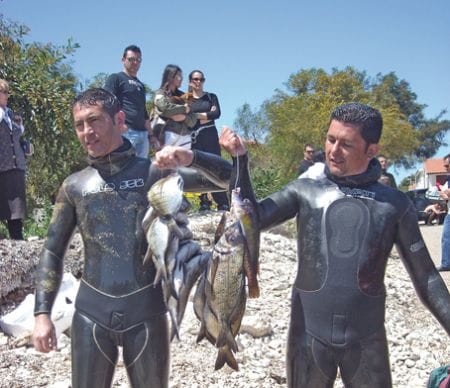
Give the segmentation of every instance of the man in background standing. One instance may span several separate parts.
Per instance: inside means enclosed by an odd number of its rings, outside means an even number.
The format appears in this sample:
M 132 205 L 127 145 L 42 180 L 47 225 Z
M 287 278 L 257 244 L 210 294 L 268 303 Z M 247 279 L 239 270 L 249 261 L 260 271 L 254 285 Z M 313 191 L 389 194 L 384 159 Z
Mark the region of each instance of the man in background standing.
M 383 155 L 379 155 L 378 158 L 379 163 L 380 161 L 381 167 L 381 176 L 379 180 L 379 182 L 390 186 L 394 188 L 397 188 L 396 182 L 394 177 L 391 173 L 387 172 L 388 164 L 388 162 L 387 158 Z
M 308 168 L 314 164 L 313 157 L 314 153 L 314 149 L 311 145 L 307 144 L 304 148 L 304 158 L 300 164 L 299 169 L 299 176 L 303 173 L 308 170 Z
M 450 271 L 450 221 L 449 210 L 447 210 L 447 214 L 444 220 L 444 224 L 442 234 L 442 245 L 441 266 L 437 268 L 440 271 Z M 450 196 L 450 153 L 443 158 L 444 163 L 444 167 L 447 173 L 446 182 L 441 188 L 439 192 L 441 198 L 447 201 L 447 209 L 449 208 L 448 203 Z
M 142 56 L 140 48 L 134 45 L 131 45 L 125 48 L 122 59 L 123 71 L 116 73 L 110 75 L 106 81 L 105 88 L 116 96 L 120 102 L 121 108 L 126 114 L 125 122 L 129 130 L 123 135 L 129 139 L 136 151 L 138 157 L 148 158 L 149 146 L 148 134 L 150 133 L 150 129 L 149 116 L 146 107 L 146 93 L 144 84 L 137 78 L 137 74 L 140 68 L 142 60 Z

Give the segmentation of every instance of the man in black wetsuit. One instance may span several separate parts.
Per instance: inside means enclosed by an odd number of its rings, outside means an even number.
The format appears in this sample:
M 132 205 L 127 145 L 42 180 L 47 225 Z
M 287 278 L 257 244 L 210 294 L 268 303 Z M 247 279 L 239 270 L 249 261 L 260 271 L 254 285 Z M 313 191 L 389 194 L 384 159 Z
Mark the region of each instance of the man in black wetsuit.
M 242 196 L 254 201 L 258 209 L 260 228 L 265 229 L 296 216 L 298 241 L 298 271 L 292 294 L 292 307 L 287 352 L 287 378 L 289 387 L 333 387 L 338 367 L 346 387 L 373 387 L 386 388 L 392 385 L 384 324 L 385 304 L 384 276 L 388 257 L 394 243 L 422 301 L 450 335 L 450 298 L 448 289 L 434 266 L 421 235 L 413 205 L 402 192 L 377 182 L 382 169 L 376 157 L 382 126 L 382 117 L 378 111 L 366 105 L 351 103 L 336 108 L 332 113 L 325 144 L 326 160 L 325 177 L 316 179 L 300 179 L 293 181 L 280 191 L 257 203 L 249 179 L 245 146 L 241 138 L 228 128 L 223 131 L 220 140 L 222 145 L 235 159 L 230 187 L 240 187 Z
M 214 155 L 173 147 L 164 148 L 154 164 L 145 158 L 137 157 L 131 143 L 122 136 L 125 116 L 116 97 L 104 89 L 90 89 L 77 96 L 72 107 L 76 134 L 88 154 L 88 167 L 69 176 L 62 185 L 57 197 L 47 239 L 42 251 L 36 277 L 35 327 L 33 335 L 34 346 L 39 351 L 48 352 L 57 346 L 51 311 L 63 275 L 63 256 L 76 227 L 84 240 L 85 262 L 72 325 L 72 387 L 110 387 L 118 355 L 118 346 L 123 346 L 123 357 L 131 385 L 135 387 L 167 387 L 169 368 L 169 338 L 165 306 L 160 283 L 154 286 L 155 269 L 153 263 L 142 264 L 147 246 L 141 222 L 148 206 L 146 194 L 154 182 L 162 177 L 162 169 L 170 159 L 172 166 L 190 166 L 194 168 L 178 170 L 183 177 L 185 190 L 199 192 L 211 189 L 222 190 L 228 186 L 232 164 Z M 203 175 L 196 171 L 203 170 Z

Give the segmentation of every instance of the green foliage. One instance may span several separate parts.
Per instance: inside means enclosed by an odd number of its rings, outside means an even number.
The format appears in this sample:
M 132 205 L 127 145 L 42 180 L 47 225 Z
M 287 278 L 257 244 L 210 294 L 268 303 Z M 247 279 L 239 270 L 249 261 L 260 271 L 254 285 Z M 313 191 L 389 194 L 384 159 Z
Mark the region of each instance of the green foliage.
M 373 106 L 381 111 L 384 120 L 383 133 L 380 143 L 382 153 L 395 163 L 407 166 L 413 164 L 420 158 L 432 156 L 443 143 L 445 134 L 450 128 L 450 122 L 442 119 L 443 112 L 434 119 L 426 119 L 423 112 L 425 105 L 418 104 L 416 94 L 412 92 L 409 85 L 405 80 L 400 80 L 393 72 L 386 75 L 379 74 L 373 80 L 364 73 L 350 67 L 343 70 L 334 69 L 329 73 L 322 69 L 301 70 L 289 77 L 285 91 L 277 90 L 275 95 L 264 103 L 259 111 L 253 112 L 247 104 L 238 110 L 238 118 L 235 123 L 247 138 L 251 137 L 251 133 L 258 130 L 265 133 L 266 158 L 271 159 L 276 168 L 288 176 L 294 176 L 302 157 L 303 146 L 308 143 L 317 148 L 323 148 L 331 111 L 340 104 L 356 101 Z
M 26 131 L 25 135 L 33 144 L 35 148 L 35 155 L 28 161 L 27 186 L 30 207 L 33 208 L 38 201 L 51 198 L 54 194 L 64 178 L 83 164 L 83 153 L 73 130 L 71 114 L 71 103 L 76 93 L 76 79 L 69 64 L 68 59 L 78 47 L 70 38 L 65 46 L 55 46 L 50 43 L 45 44 L 37 43 L 25 43 L 24 38 L 28 31 L 28 27 L 9 21 L 0 14 L 0 77 L 5 79 L 10 83 L 11 95 L 8 103 L 16 112 L 22 115 Z

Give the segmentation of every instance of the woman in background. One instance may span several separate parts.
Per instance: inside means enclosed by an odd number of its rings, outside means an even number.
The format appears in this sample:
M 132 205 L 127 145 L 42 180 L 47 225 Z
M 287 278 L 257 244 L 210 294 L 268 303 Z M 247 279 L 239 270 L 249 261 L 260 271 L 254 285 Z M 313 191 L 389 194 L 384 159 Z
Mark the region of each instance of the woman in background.
M 172 145 L 185 146 L 185 148 L 190 148 L 191 133 L 197 121 L 196 115 L 192 113 L 189 104 L 181 98 L 184 95 L 180 88 L 183 78 L 182 71 L 180 67 L 176 65 L 168 64 L 163 73 L 161 85 L 159 89 L 155 91 L 154 102 L 154 108 L 156 115 L 163 119 L 165 123 L 159 128 L 153 128 L 153 135 L 157 137 L 159 141 L 166 145 Z
M 196 149 L 221 156 L 221 150 L 218 139 L 218 132 L 214 120 L 218 119 L 221 114 L 219 102 L 217 96 L 213 93 L 205 92 L 203 88 L 205 80 L 204 72 L 197 70 L 193 70 L 189 75 L 189 92 L 193 94 L 193 99 L 190 105 L 190 110 L 196 114 L 198 121 L 194 128 L 194 135 L 192 143 L 192 149 Z M 216 192 L 211 194 L 217 205 L 217 210 L 229 210 L 229 204 L 226 192 Z M 210 210 L 212 204 L 205 193 L 200 196 L 200 210 Z
M 20 138 L 24 130 L 22 119 L 19 115 L 15 115 L 13 111 L 7 106 L 9 95 L 9 85 L 6 80 L 0 79 L 0 188 L 0 220 L 6 220 L 9 233 L 11 239 L 19 240 L 23 240 L 23 219 L 25 218 L 26 210 L 25 171 L 26 167 L 25 156 L 20 144 Z

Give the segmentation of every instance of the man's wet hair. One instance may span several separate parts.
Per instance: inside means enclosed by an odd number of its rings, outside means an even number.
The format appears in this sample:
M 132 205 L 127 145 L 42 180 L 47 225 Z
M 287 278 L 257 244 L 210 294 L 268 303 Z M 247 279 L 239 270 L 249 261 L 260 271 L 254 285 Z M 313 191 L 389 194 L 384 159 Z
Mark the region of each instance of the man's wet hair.
M 78 104 L 85 107 L 95 105 L 100 105 L 105 112 L 114 120 L 114 117 L 120 109 L 120 105 L 119 101 L 115 95 L 108 91 L 104 89 L 100 88 L 91 88 L 84 91 L 75 97 L 72 103 L 72 110 Z
M 372 144 L 378 144 L 381 136 L 383 123 L 381 113 L 376 109 L 360 103 L 348 103 L 336 107 L 331 114 L 330 121 L 335 120 L 340 122 L 353 124 L 359 127 L 362 138 L 366 141 L 367 145 Z

